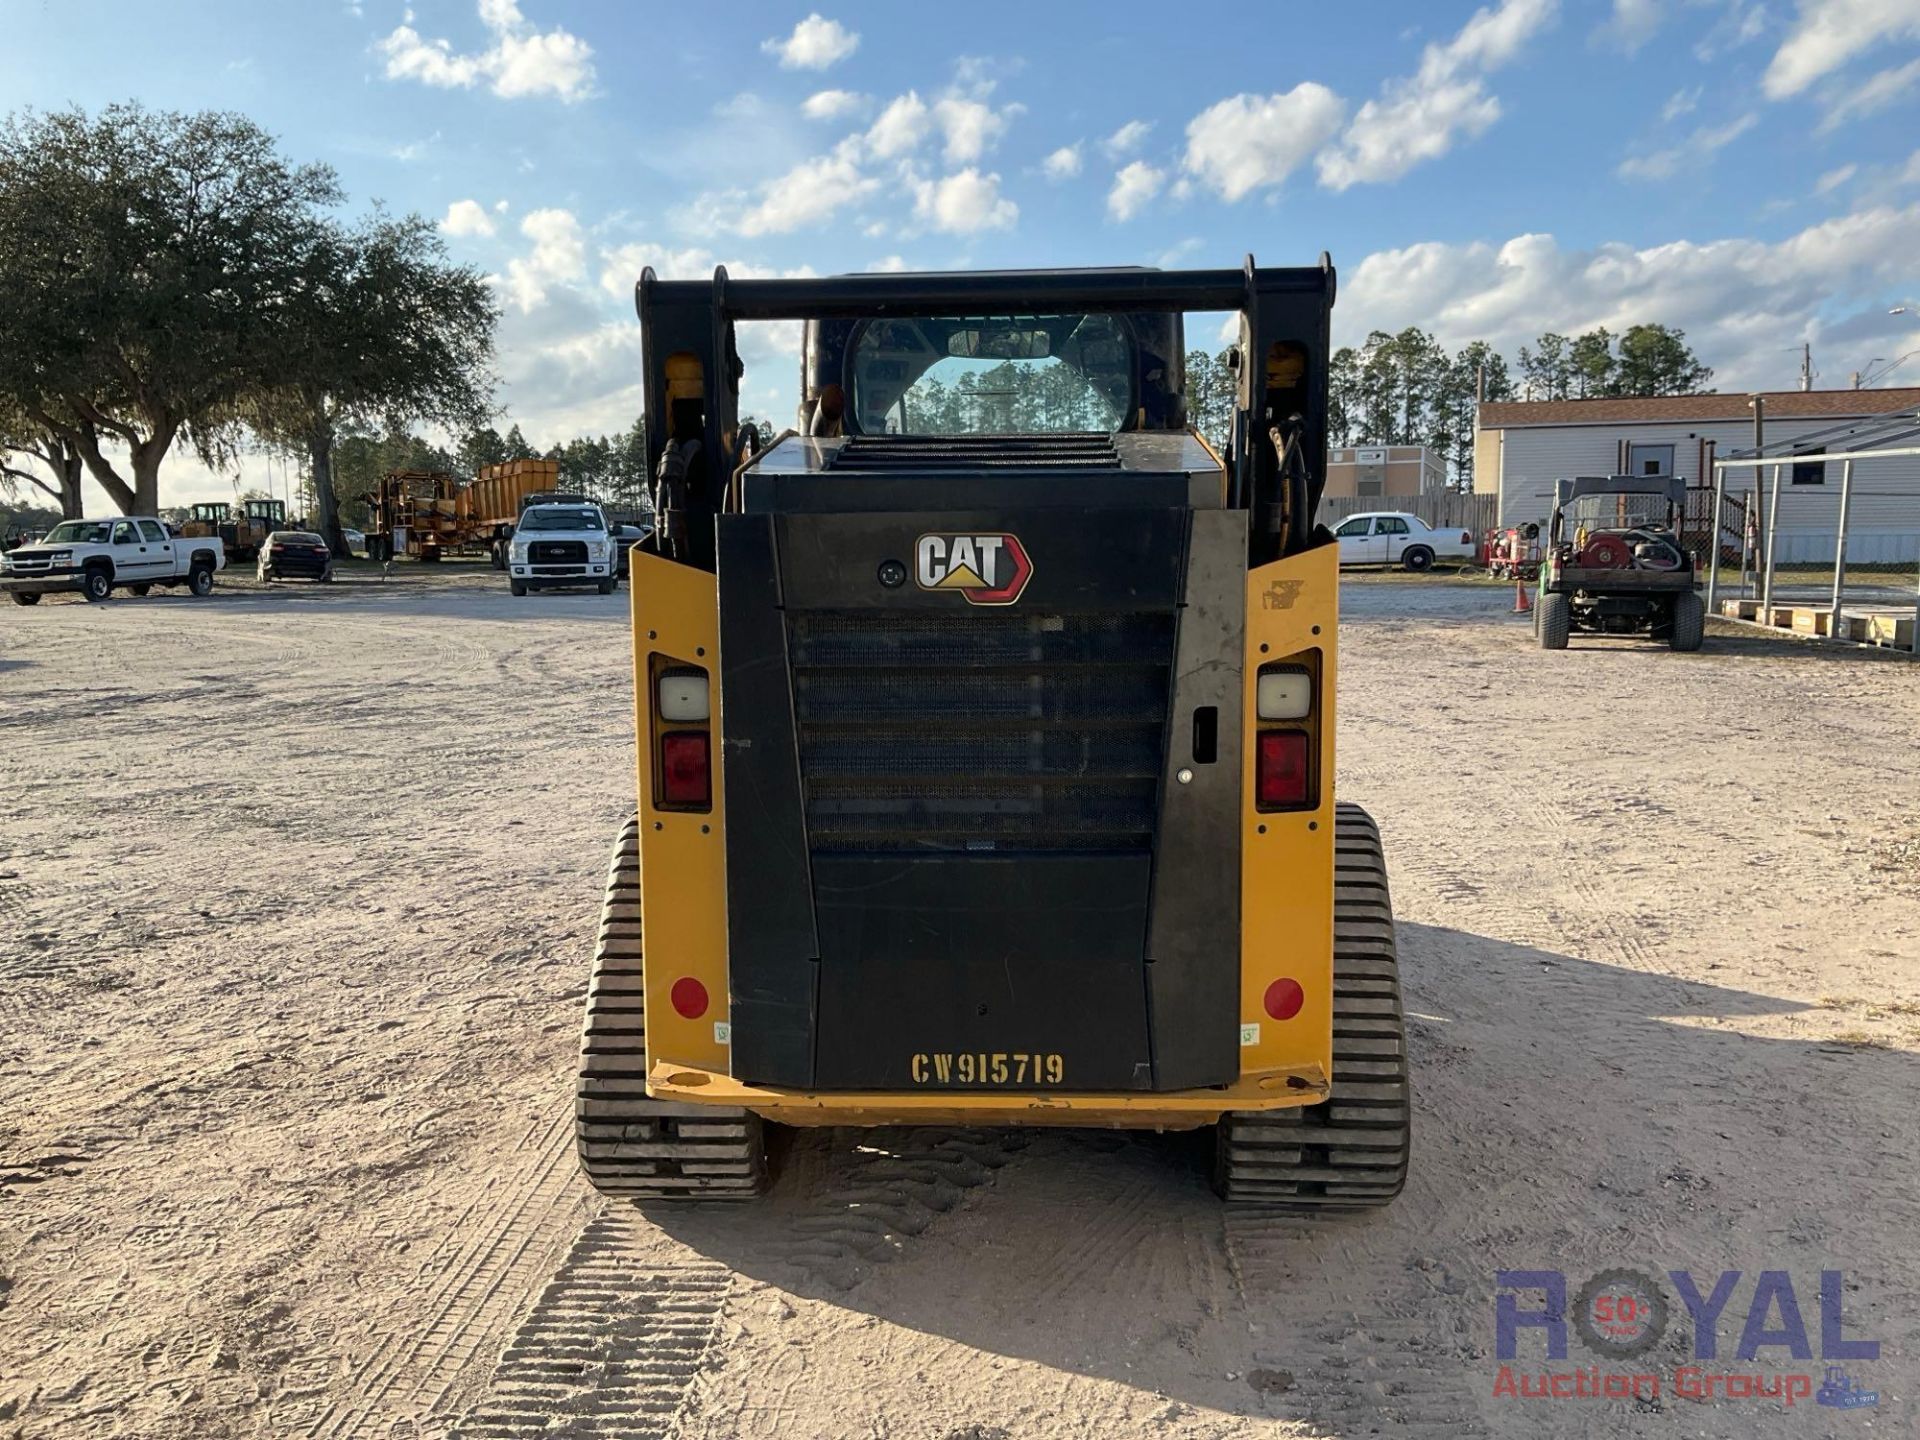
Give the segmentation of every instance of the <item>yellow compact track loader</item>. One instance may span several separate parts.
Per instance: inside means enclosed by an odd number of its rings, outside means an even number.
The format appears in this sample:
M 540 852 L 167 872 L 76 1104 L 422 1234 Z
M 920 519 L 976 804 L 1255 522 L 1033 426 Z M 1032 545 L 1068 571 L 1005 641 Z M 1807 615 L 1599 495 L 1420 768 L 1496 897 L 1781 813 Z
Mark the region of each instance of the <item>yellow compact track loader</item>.
M 1331 264 L 1182 272 L 1118 269 L 663 283 L 648 270 L 637 285 L 657 528 L 631 560 L 639 806 L 616 841 L 589 995 L 577 1100 L 578 1154 L 595 1187 L 645 1200 L 750 1198 L 766 1186 L 769 1125 L 1215 1127 L 1218 1186 L 1228 1199 L 1330 1211 L 1382 1205 L 1399 1193 L 1408 1167 L 1410 1104 L 1393 927 L 1379 834 L 1364 811 L 1334 802 L 1338 549 L 1311 521 L 1323 486 Z M 804 321 L 801 425 L 764 448 L 739 420 L 736 322 Z M 1239 312 L 1236 412 L 1224 458 L 1189 426 L 1182 361 L 1186 312 Z

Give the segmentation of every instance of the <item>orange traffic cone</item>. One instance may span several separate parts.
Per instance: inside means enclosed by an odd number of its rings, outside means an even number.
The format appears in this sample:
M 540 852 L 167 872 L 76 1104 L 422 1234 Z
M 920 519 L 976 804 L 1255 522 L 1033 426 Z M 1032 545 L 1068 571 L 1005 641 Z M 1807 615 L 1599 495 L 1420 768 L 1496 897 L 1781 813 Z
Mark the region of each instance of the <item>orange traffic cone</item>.
M 1512 613 L 1519 614 L 1531 613 L 1533 608 L 1525 581 L 1516 574 L 1516 589 L 1515 602 Z

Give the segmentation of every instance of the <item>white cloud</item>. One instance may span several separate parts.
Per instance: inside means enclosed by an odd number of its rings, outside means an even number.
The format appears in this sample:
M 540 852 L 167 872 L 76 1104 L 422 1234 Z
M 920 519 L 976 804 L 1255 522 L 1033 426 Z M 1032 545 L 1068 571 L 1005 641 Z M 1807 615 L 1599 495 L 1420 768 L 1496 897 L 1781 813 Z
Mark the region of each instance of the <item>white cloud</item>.
M 1822 174 L 1815 185 L 1815 195 L 1826 195 L 1841 187 L 1854 177 L 1858 170 L 1857 164 L 1849 163 Z
M 931 131 L 932 119 L 929 109 L 913 90 L 890 101 L 866 135 L 866 145 L 873 155 L 879 158 L 889 158 L 906 154 L 917 148 Z
M 945 138 L 944 157 L 951 164 L 968 164 L 978 160 L 997 143 L 1012 118 L 1022 112 L 1023 107 L 1015 105 L 996 110 L 982 100 L 949 94 L 934 104 L 933 115 Z
M 586 276 L 586 245 L 584 232 L 577 218 L 570 211 L 558 208 L 543 208 L 529 213 L 520 223 L 521 234 L 534 243 L 526 255 L 509 260 L 504 283 L 506 292 L 523 314 L 544 305 L 553 286 L 575 282 Z
M 909 267 L 903 256 L 892 254 L 884 257 L 865 267 L 869 273 L 898 273 L 906 271 Z
M 809 267 L 786 271 L 738 258 L 725 258 L 702 246 L 690 246 L 677 249 L 644 242 L 627 242 L 599 250 L 599 287 L 615 300 L 630 301 L 642 270 L 650 266 L 661 280 L 710 279 L 717 266 L 724 265 L 731 279 L 751 279 L 782 275 L 811 275 Z
M 1358 183 L 1378 183 L 1397 179 L 1419 164 L 1446 154 L 1460 136 L 1470 138 L 1485 132 L 1501 114 L 1500 103 L 1485 88 L 1484 75 L 1509 63 L 1556 12 L 1557 0 L 1501 0 L 1497 7 L 1479 9 L 1449 42 L 1428 44 L 1416 74 L 1387 82 L 1379 99 L 1370 99 L 1359 109 L 1339 144 L 1321 153 L 1316 162 L 1321 183 L 1339 191 Z
M 1164 188 L 1166 173 L 1142 161 L 1132 161 L 1117 173 L 1107 199 L 1108 214 L 1115 220 L 1124 222 L 1132 219 Z
M 786 39 L 767 39 L 761 46 L 763 52 L 777 56 L 782 68 L 823 70 L 853 54 L 858 47 L 861 36 L 814 11 L 797 24 Z
M 1169 269 L 1178 268 L 1189 256 L 1204 249 L 1206 244 L 1200 237 L 1187 237 L 1162 252 L 1156 259 L 1156 263 L 1160 268 Z
M 1800 93 L 1815 81 L 1845 65 L 1851 59 L 1889 41 L 1920 37 L 1920 7 L 1911 0 L 1800 0 L 1797 20 L 1775 53 L 1762 79 L 1766 95 L 1777 100 Z
M 748 203 L 736 194 L 703 198 L 702 208 L 707 217 L 747 237 L 787 233 L 823 222 L 843 207 L 866 198 L 878 189 L 880 182 L 862 172 L 848 145 L 831 154 L 814 157 L 760 187 L 757 198 Z
M 1595 32 L 1596 38 L 1618 47 L 1629 54 L 1636 53 L 1657 30 L 1661 22 L 1661 0 L 1614 0 L 1610 20 Z
M 385 58 L 385 76 L 390 79 L 410 79 L 441 88 L 470 88 L 485 79 L 498 97 L 511 98 L 549 94 L 571 103 L 590 95 L 595 73 L 588 44 L 563 28 L 537 32 L 525 19 L 514 0 L 479 0 L 478 12 L 494 43 L 482 52 L 456 53 L 447 39 L 425 39 L 409 23 L 400 25 L 375 46 Z
M 441 229 L 451 236 L 492 236 L 495 232 L 495 224 L 485 208 L 473 199 L 463 199 L 451 203 L 440 225 Z
M 1704 86 L 1697 86 L 1689 90 L 1684 89 L 1675 93 L 1664 105 L 1661 114 L 1663 122 L 1669 123 L 1694 111 L 1698 105 L 1704 90 Z
M 1903 100 L 1920 85 L 1920 57 L 1905 64 L 1880 70 L 1865 81 L 1841 87 L 1832 100 L 1820 126 L 1821 132 L 1828 132 L 1847 122 L 1881 111 Z
M 1768 9 L 1763 0 L 1724 0 L 1724 10 L 1717 22 L 1693 47 L 1694 56 L 1704 64 L 1711 63 L 1727 52 L 1739 48 L 1760 38 L 1771 23 Z
M 910 179 L 909 184 L 915 199 L 915 218 L 935 229 L 949 233 L 968 234 L 990 229 L 1012 228 L 1018 217 L 1018 205 L 1000 194 L 999 174 L 982 174 L 975 168 L 969 167 L 937 181 Z
M 387 151 L 388 156 L 398 162 L 410 164 L 426 156 L 433 145 L 441 139 L 440 132 L 436 131 L 433 136 L 425 140 L 417 140 L 391 146 Z
M 1196 116 L 1188 125 L 1184 168 L 1229 200 L 1238 200 L 1256 188 L 1279 185 L 1337 131 L 1345 115 L 1344 102 L 1330 89 L 1314 82 L 1303 82 L 1290 91 L 1266 96 L 1241 94 L 1219 102 Z
M 1063 180 L 1078 175 L 1082 168 L 1081 144 L 1077 143 L 1060 147 L 1049 154 L 1042 162 L 1042 172 L 1051 180 Z
M 1417 323 L 1450 349 L 1483 338 L 1510 356 L 1546 330 L 1572 335 L 1602 325 L 1616 331 L 1648 321 L 1678 326 L 1716 373 L 1714 384 L 1723 391 L 1791 384 L 1791 358 L 1779 337 L 1811 337 L 1818 347 L 1837 313 L 1870 313 L 1911 280 L 1912 236 L 1920 225 L 1920 203 L 1901 209 L 1882 205 L 1825 221 L 1775 243 L 1736 238 L 1708 242 L 1678 241 L 1640 249 L 1617 242 L 1586 250 L 1563 250 L 1550 234 L 1520 235 L 1501 245 L 1427 243 L 1374 253 L 1342 273 L 1341 302 L 1335 313 L 1336 343 L 1350 343 L 1374 329 L 1393 331 Z M 1861 336 L 1859 356 L 1842 355 L 1846 369 L 1878 352 L 1885 332 Z
M 1623 179 L 1666 180 L 1682 172 L 1704 166 L 1721 150 L 1752 128 L 1757 122 L 1757 116 L 1750 113 L 1716 127 L 1699 127 L 1685 139 L 1674 146 L 1640 155 L 1629 156 L 1620 163 L 1617 172 Z
M 811 273 L 805 267 L 788 271 L 694 247 L 678 249 L 638 241 L 599 246 L 590 273 L 550 282 L 544 303 L 527 312 L 510 305 L 502 319 L 499 347 L 504 399 L 511 416 L 500 424 L 518 422 L 535 445 L 543 446 L 578 435 L 610 433 L 628 428 L 641 411 L 641 331 L 633 310 L 633 285 L 646 265 L 666 279 L 708 279 L 719 262 L 738 278 Z M 742 393 L 742 410 L 776 418 L 792 412 L 794 363 L 800 341 L 800 326 L 786 322 L 761 322 L 739 326 L 739 347 L 747 370 Z
M 909 156 L 937 132 L 943 137 L 945 162 L 954 165 L 974 164 L 997 144 L 1012 120 L 1025 109 L 1017 103 L 996 109 L 981 98 L 991 87 L 978 88 L 971 96 L 952 88 L 930 105 L 912 90 L 891 100 L 862 138 L 866 153 L 879 160 Z
M 867 97 L 850 91 L 838 89 L 827 89 L 809 96 L 802 104 L 802 112 L 807 118 L 817 120 L 833 120 L 858 113 L 864 109 L 868 103 Z
M 1123 125 L 1102 143 L 1108 154 L 1116 158 L 1134 151 L 1141 145 L 1154 127 L 1153 122 L 1133 120 Z

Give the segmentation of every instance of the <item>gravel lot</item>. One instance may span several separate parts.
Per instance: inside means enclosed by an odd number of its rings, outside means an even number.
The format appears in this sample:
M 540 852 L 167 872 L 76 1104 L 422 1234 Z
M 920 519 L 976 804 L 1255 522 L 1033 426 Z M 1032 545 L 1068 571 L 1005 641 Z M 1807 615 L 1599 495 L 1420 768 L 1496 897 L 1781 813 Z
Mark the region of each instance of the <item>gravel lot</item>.
M 1715 627 L 1697 657 L 1617 641 L 1540 654 L 1505 591 L 1445 584 L 1349 583 L 1342 629 L 1340 794 L 1372 808 L 1387 839 L 1405 964 L 1419 1114 L 1413 1184 L 1385 1216 L 1317 1224 L 1219 1210 L 1193 1138 L 922 1131 L 799 1135 L 766 1205 L 720 1215 L 606 1209 L 572 1171 L 569 1075 L 605 850 L 631 801 L 626 594 L 508 598 L 496 575 L 454 568 L 310 587 L 0 609 L 0 1435 L 177 1437 L 600 1434 L 735 1437 L 1721 1436 L 1914 1434 L 1920 1250 L 1912 1119 L 1920 1107 L 1920 666 Z M 1880 1402 L 1864 1413 L 1673 1391 L 1693 1339 L 1683 1311 L 1639 1362 L 1545 1361 L 1538 1331 L 1522 1332 L 1520 1373 L 1600 1365 L 1662 1373 L 1657 1401 L 1497 1396 L 1496 1271 L 1559 1268 L 1572 1286 L 1616 1265 L 1652 1274 L 1741 1272 L 1710 1372 L 1820 1374 L 1819 1271 L 1843 1270 L 1846 1335 L 1880 1340 L 1880 1358 L 1847 1365 Z M 1816 1353 L 1734 1356 L 1758 1272 L 1789 1272 Z

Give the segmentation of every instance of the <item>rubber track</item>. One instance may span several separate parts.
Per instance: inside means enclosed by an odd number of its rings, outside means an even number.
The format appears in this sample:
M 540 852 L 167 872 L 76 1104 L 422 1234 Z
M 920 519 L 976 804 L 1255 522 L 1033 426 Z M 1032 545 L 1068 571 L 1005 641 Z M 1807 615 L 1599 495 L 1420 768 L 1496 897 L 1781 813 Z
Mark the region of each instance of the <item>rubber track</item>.
M 602 919 L 588 991 L 576 1101 L 576 1148 L 587 1179 L 602 1193 L 644 1200 L 741 1200 L 760 1194 L 768 1181 L 761 1119 L 736 1108 L 651 1100 L 645 1093 L 646 1061 L 638 818 L 630 817 L 620 832 L 610 863 Z
M 1390 897 L 1381 841 L 1373 819 L 1357 805 L 1336 805 L 1333 1079 L 1331 1099 L 1315 1106 L 1267 1112 L 1240 1112 L 1228 1115 L 1219 1125 L 1217 1180 L 1228 1202 L 1264 1204 L 1291 1211 L 1347 1211 L 1384 1206 L 1399 1194 L 1405 1183 L 1410 1151 L 1411 1108 L 1405 1036 Z

